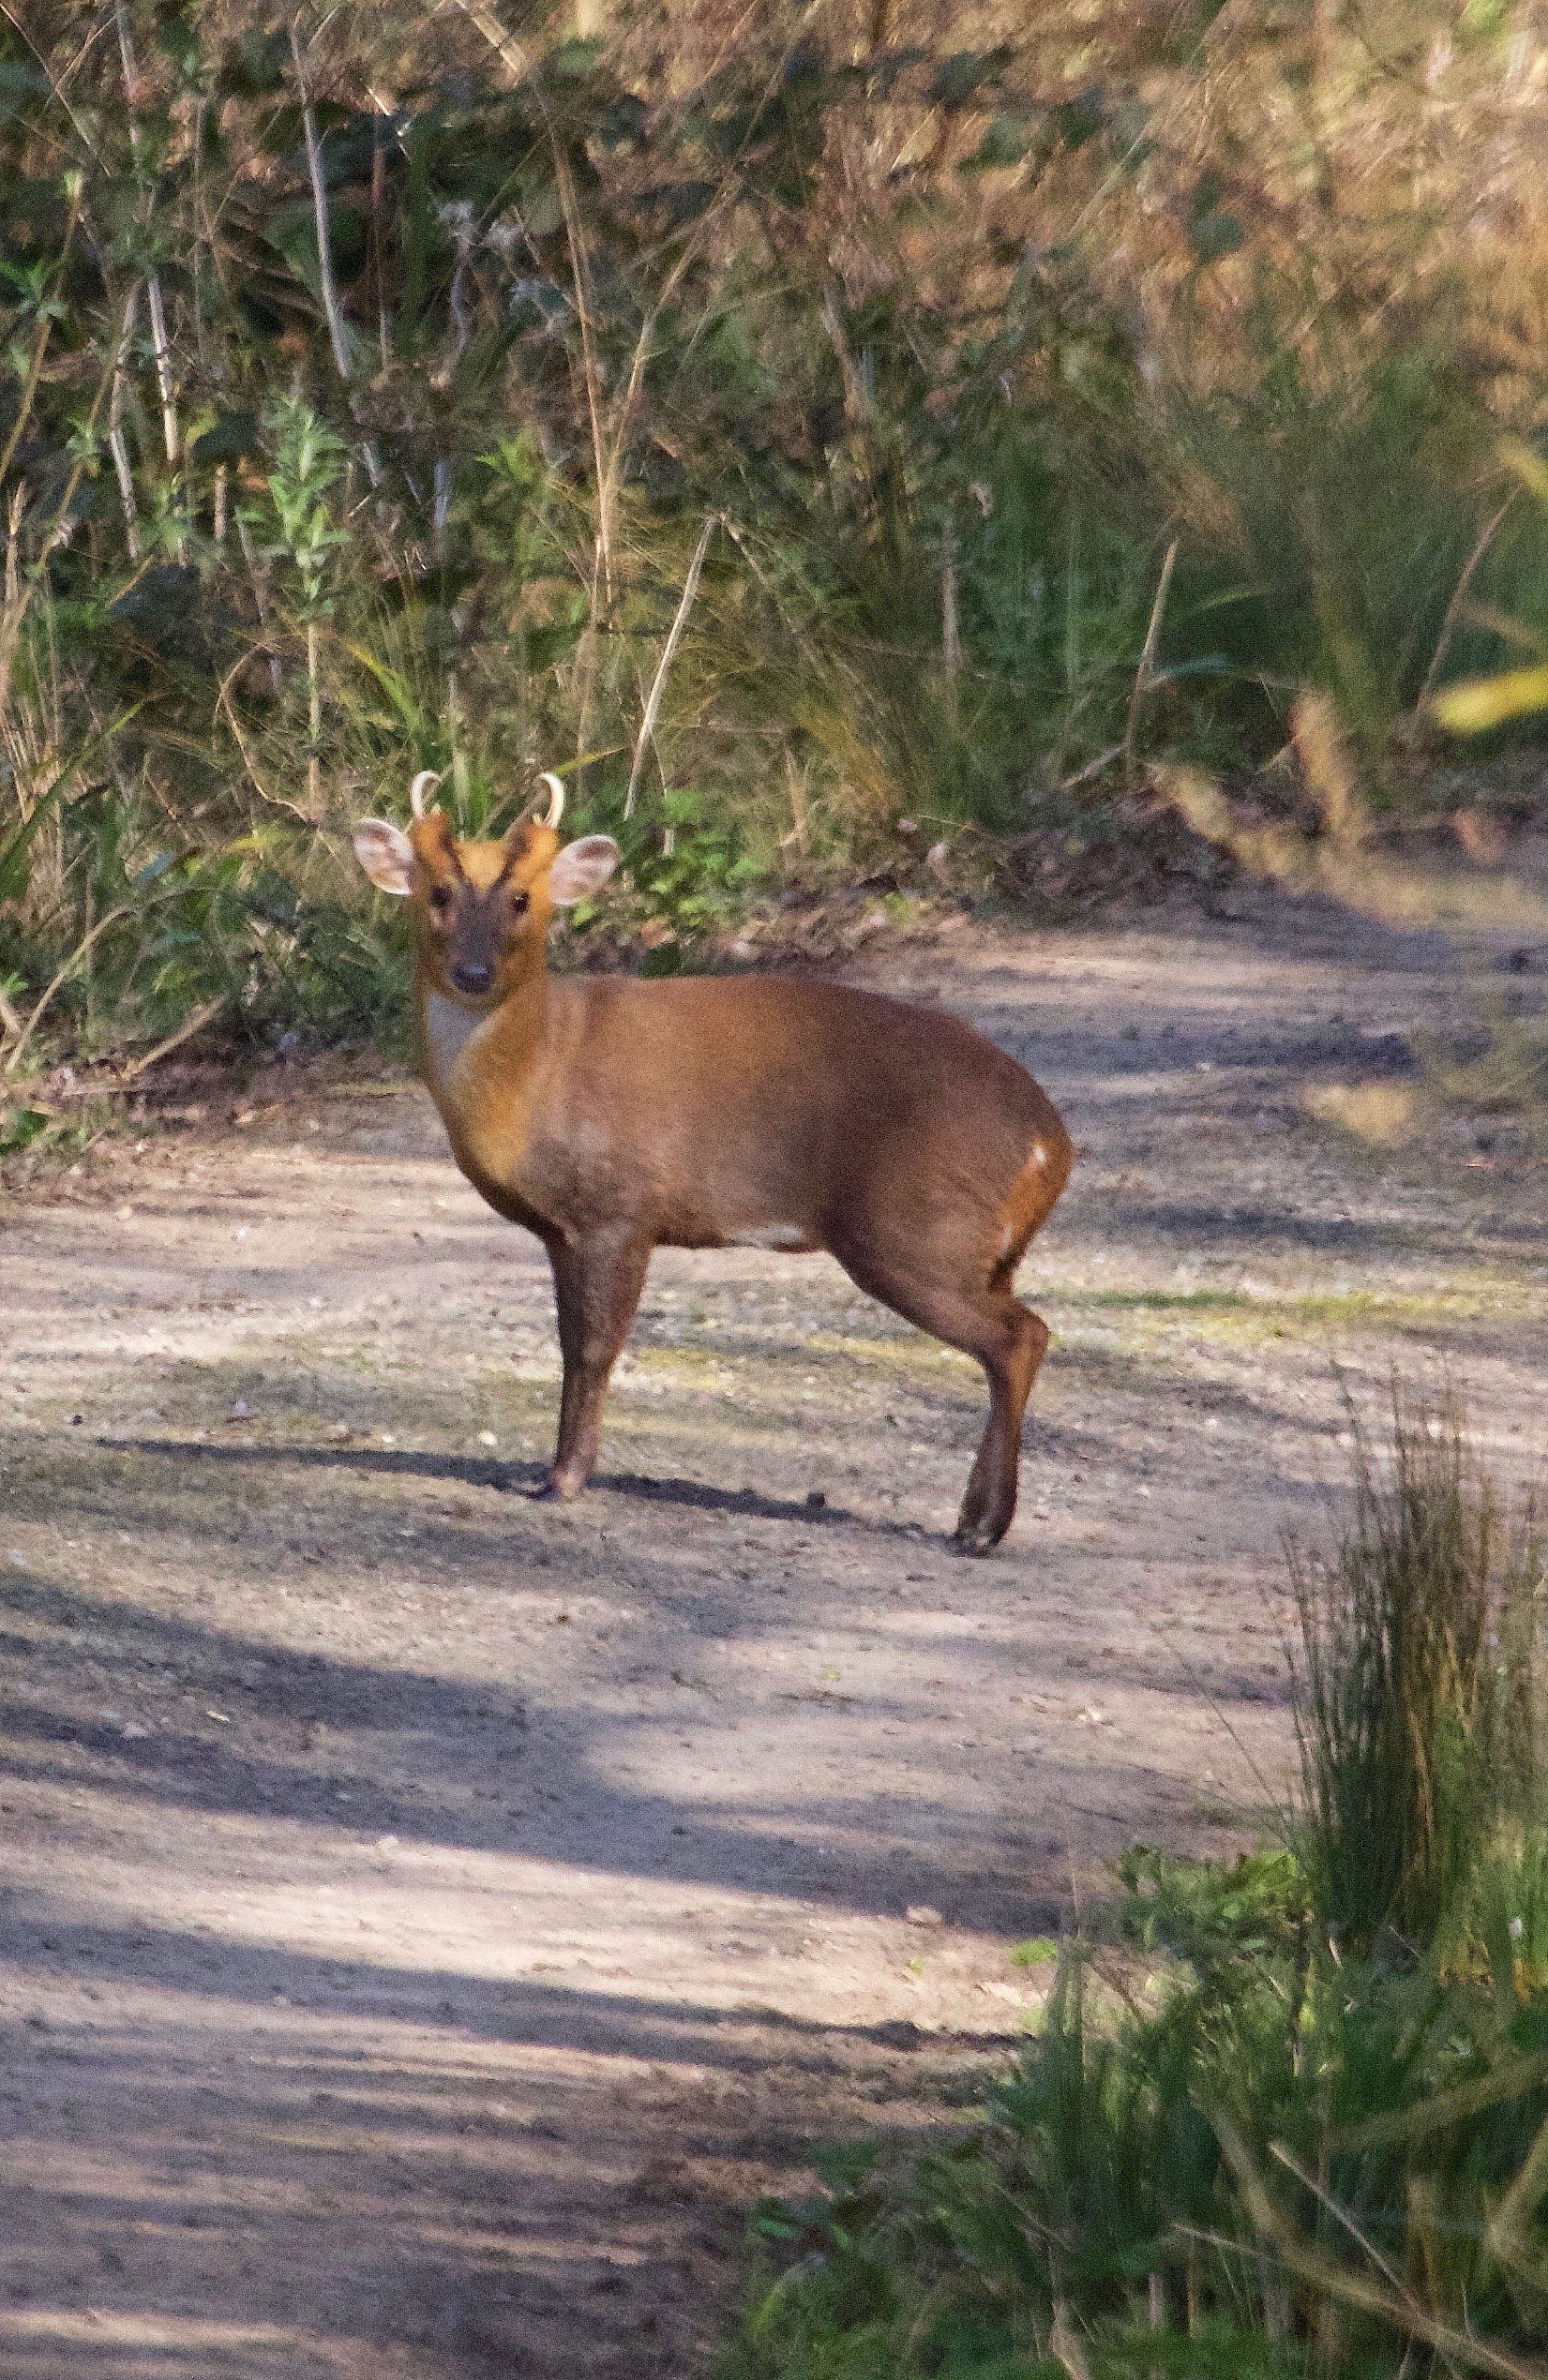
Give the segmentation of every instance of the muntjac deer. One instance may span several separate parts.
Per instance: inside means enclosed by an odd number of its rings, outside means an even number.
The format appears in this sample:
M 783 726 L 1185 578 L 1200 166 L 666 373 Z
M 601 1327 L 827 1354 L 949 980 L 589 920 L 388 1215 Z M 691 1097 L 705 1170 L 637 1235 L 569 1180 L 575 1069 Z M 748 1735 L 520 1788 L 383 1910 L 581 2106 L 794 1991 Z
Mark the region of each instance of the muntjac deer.
M 963 1550 L 985 1553 L 1004 1536 L 1015 1507 L 1023 1409 L 1049 1339 L 1045 1325 L 1012 1295 L 1015 1265 L 1064 1187 L 1073 1152 L 1053 1104 L 1021 1066 L 960 1020 L 853 988 L 783 976 L 645 980 L 548 974 L 545 944 L 553 910 L 596 892 L 618 865 L 618 846 L 602 834 L 559 845 L 563 790 L 554 777 L 546 817 L 525 817 L 501 841 L 458 841 L 445 814 L 423 809 L 428 771 L 413 782 L 410 831 L 373 818 L 356 828 L 354 851 L 373 884 L 413 902 L 417 1005 L 424 1071 L 462 1173 L 494 1209 L 541 1239 L 553 1267 L 564 1371 L 557 1446 L 545 1493 L 577 1495 L 595 1461 L 606 1386 L 637 1310 L 652 1250 L 658 1246 L 829 1250 L 864 1291 L 984 1367 L 991 1402 L 954 1532 Z

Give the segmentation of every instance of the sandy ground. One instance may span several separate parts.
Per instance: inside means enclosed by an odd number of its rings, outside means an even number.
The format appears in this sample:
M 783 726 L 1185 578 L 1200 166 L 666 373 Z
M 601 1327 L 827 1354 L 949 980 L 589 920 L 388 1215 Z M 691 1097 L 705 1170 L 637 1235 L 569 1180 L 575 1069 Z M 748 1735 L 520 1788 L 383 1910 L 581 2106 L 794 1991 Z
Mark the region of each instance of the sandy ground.
M 1506 1469 L 1537 1453 L 1548 1327 L 1547 1175 L 1450 1128 L 1436 1145 L 1375 1158 L 1307 1118 L 1307 1084 L 1394 1075 L 1400 1025 L 1450 1012 L 1457 996 L 1442 947 L 1291 908 L 1231 923 L 1160 914 L 1126 932 L 1016 936 L 969 927 L 871 976 L 963 1010 L 1027 1060 L 1063 1105 L 1084 1156 L 1021 1284 L 1056 1330 L 1029 1432 L 1021 1519 L 997 1559 L 964 1563 L 943 1545 L 981 1422 L 977 1374 L 864 1300 L 825 1259 L 663 1255 L 613 1395 L 600 1486 L 574 1510 L 524 1500 L 549 1442 L 558 1365 L 539 1251 L 485 1210 L 451 1168 L 419 1092 L 376 1082 L 299 1090 L 237 1132 L 201 1128 L 110 1152 L 5 1218 L 6 1360 L 0 1370 L 0 2369 L 9 2380 L 418 2380 L 489 2373 L 660 2375 L 694 2373 L 735 2283 L 739 2223 L 759 2191 L 799 2184 L 806 2141 L 925 2120 L 940 2088 L 963 2098 L 1045 1986 L 1009 1947 L 1060 1925 L 1124 1841 L 1228 1847 L 1285 1777 L 1281 1532 L 1321 1535 L 1347 1460 L 1335 1357 L 1360 1398 L 1390 1371 L 1449 1369 Z

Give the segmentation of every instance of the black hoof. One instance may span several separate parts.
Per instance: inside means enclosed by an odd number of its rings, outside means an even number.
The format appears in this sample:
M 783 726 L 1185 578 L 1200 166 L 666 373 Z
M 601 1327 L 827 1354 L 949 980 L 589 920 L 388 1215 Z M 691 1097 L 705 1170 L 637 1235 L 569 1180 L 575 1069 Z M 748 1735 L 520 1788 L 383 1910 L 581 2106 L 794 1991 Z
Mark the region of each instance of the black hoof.
M 997 1526 L 986 1519 L 970 1523 L 959 1523 L 951 1540 L 954 1549 L 965 1555 L 981 1557 L 991 1553 L 1000 1542 L 1009 1524 Z

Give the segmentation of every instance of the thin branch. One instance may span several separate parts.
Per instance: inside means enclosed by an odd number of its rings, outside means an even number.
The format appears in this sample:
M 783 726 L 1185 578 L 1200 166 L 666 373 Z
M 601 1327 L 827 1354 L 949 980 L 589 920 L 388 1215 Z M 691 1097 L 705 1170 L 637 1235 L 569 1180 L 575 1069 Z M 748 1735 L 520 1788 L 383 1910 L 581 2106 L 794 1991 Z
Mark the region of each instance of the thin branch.
M 307 85 L 296 22 L 293 15 L 289 30 L 290 45 L 302 118 L 304 142 L 312 197 L 319 267 L 320 291 L 326 318 L 334 361 L 339 379 L 348 386 L 353 377 L 345 327 L 334 277 L 325 183 L 314 113 Z
M 126 1083 L 134 1081 L 213 1020 L 225 1004 L 225 994 L 203 1004 L 186 1018 L 176 1030 L 149 1051 L 132 1061 L 121 1070 L 121 1080 Z
M 104 931 L 132 913 L 137 904 L 125 903 L 105 913 L 83 935 L 37 1001 L 8 1055 L 0 1073 L 14 1074 L 20 1059 L 54 996 Z
M 92 438 L 102 402 L 120 367 L 124 339 L 122 334 L 112 356 L 99 377 L 77 445 L 76 457 L 47 527 L 39 539 L 34 561 L 24 583 L 8 586 L 5 602 L 0 608 L 0 712 L 8 700 L 15 652 L 27 608 L 47 567 L 50 555 L 67 530 L 70 510 L 88 466 Z
M 1434 2348 L 1444 2360 L 1452 2360 L 1502 2380 L 1548 2380 L 1548 2365 L 1535 2358 L 1519 2357 L 1431 2314 L 1404 2286 L 1391 2293 L 1349 2268 L 1304 2245 L 1270 2193 L 1240 2132 L 1222 2111 L 1216 2111 L 1211 2119 L 1254 2228 L 1272 2249 L 1287 2270 L 1324 2295 L 1374 2314 Z
M 7 476 L 31 414 L 54 318 L 49 310 L 42 310 L 11 427 L 0 456 L 0 482 Z M 83 183 L 77 176 L 70 196 L 70 210 L 52 287 L 56 292 L 62 280 L 68 256 L 80 217 L 83 193 Z
M 145 280 L 166 457 L 170 467 L 176 470 L 181 442 L 160 275 L 151 269 Z M 137 182 L 141 177 L 143 138 L 136 98 L 138 69 L 128 15 L 127 0 L 114 0 L 114 15 L 128 120 L 131 153 Z M 140 197 L 155 205 L 152 194 L 143 187 Z M 149 210 L 143 204 L 138 209 L 143 221 Z
M 172 373 L 170 351 L 161 282 L 158 273 L 148 275 L 146 287 L 153 352 L 160 405 L 164 446 L 169 466 L 175 470 L 179 459 L 181 436 Z
M 1422 710 L 1433 691 L 1437 675 L 1449 648 L 1471 582 L 1519 490 L 1512 490 L 1499 506 L 1481 531 L 1459 577 L 1444 616 L 1437 640 L 1417 698 L 1416 708 Z
M 233 682 L 246 664 L 247 656 L 242 656 L 228 671 L 217 690 L 216 711 L 224 713 L 240 755 L 248 780 L 262 800 L 295 817 L 312 831 L 318 823 L 302 806 L 284 796 L 272 792 L 264 784 L 259 772 L 232 696 Z
M 655 726 L 667 677 L 680 643 L 698 588 L 709 543 L 720 516 L 711 513 L 704 521 L 684 580 L 682 594 L 647 696 L 635 745 L 624 806 L 624 817 L 631 817 L 646 744 L 654 742 Z
M 140 558 L 139 525 L 132 472 L 122 426 L 125 353 L 131 335 L 138 304 L 138 291 L 132 289 L 126 302 L 121 332 L 113 361 L 107 443 L 113 462 L 126 524 L 126 542 L 130 561 L 138 561 Z
M 550 126 L 550 149 L 569 253 L 581 353 L 581 367 L 596 486 L 592 577 L 587 624 L 580 654 L 577 728 L 578 750 L 588 739 L 597 637 L 602 619 L 611 612 L 613 597 L 612 549 L 613 476 L 609 468 L 603 427 L 601 383 L 594 339 L 589 282 L 573 180 L 561 141 Z
M 958 542 L 954 512 L 949 512 L 942 535 L 940 563 L 940 598 L 942 638 L 942 663 L 952 714 L 955 717 L 962 656 L 960 628 L 958 572 Z
M 1139 714 L 1143 702 L 1152 689 L 1154 658 L 1164 612 L 1178 551 L 1178 542 L 1175 538 L 1169 545 L 1164 560 L 1131 693 L 1122 749 L 1125 781 L 1133 783 L 1135 748 Z

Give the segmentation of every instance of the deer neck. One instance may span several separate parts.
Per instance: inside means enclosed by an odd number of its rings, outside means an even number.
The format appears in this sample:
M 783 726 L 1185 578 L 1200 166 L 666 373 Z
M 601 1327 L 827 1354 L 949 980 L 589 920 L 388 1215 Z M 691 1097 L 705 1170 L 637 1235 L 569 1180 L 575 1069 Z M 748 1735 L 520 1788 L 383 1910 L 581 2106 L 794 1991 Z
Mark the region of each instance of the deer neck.
M 547 1007 L 547 971 L 540 966 L 523 975 L 497 1006 L 480 1010 L 445 995 L 423 966 L 416 975 L 416 993 L 422 1072 L 456 1145 L 474 1136 L 492 1107 L 503 1107 L 519 1096 L 536 1062 L 543 1037 Z

